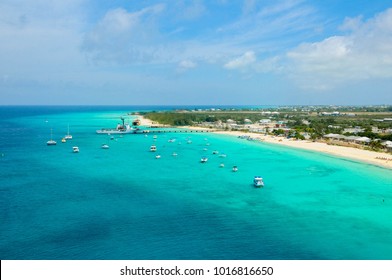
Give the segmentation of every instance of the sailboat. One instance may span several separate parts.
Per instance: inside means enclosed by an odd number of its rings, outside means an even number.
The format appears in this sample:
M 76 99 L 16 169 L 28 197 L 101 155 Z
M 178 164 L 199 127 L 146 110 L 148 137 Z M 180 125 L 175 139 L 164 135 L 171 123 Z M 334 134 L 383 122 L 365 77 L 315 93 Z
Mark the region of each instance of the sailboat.
M 67 135 L 64 136 L 64 139 L 67 140 L 71 140 L 73 138 L 72 135 L 69 134 L 69 123 L 68 126 L 68 130 Z
M 57 144 L 56 141 L 52 140 L 53 136 L 52 138 L 52 128 L 51 131 L 51 140 L 47 141 L 47 145 L 56 145 Z

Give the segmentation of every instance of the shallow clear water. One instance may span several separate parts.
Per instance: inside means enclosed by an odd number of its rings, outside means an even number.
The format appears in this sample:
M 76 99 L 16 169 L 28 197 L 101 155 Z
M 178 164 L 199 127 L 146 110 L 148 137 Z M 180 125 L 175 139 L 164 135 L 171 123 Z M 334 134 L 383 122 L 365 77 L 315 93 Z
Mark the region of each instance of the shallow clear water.
M 159 134 L 155 143 L 151 135 L 125 135 L 111 140 L 107 135 L 96 135 L 95 130 L 104 127 L 115 127 L 121 115 L 127 112 L 126 108 L 85 107 L 81 108 L 46 108 L 0 107 L 0 176 L 0 259 L 392 259 L 392 179 L 390 170 L 320 154 L 220 135 L 172 133 Z M 264 176 L 266 186 L 261 189 L 254 188 L 251 183 L 254 175 Z M 74 139 L 64 143 L 60 141 L 67 131 L 68 122 Z M 57 146 L 47 146 L 51 127 Z M 214 149 L 226 154 L 225 159 L 211 153 Z M 158 153 L 153 153 L 148 150 L 153 143 L 157 145 Z M 80 153 L 74 155 L 71 148 L 76 145 L 80 147 Z M 200 157 L 208 155 L 208 163 L 200 164 Z M 239 165 L 238 173 L 230 172 L 233 165 Z M 103 143 L 110 144 L 110 149 L 104 150 L 100 148 Z M 155 154 L 160 154 L 162 159 L 155 159 Z M 193 141 L 187 145 L 188 136 Z M 167 142 L 174 137 L 176 142 Z M 179 155 L 173 158 L 173 151 Z M 224 162 L 224 169 L 218 166 Z

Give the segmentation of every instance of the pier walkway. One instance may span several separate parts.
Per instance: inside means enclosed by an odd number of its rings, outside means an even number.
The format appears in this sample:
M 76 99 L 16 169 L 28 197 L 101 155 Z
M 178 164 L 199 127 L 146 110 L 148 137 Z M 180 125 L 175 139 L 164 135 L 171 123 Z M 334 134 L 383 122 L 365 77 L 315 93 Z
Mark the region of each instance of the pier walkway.
M 135 134 L 140 134 L 163 133 L 209 133 L 214 132 L 214 130 L 192 129 L 158 129 L 154 129 L 152 130 L 140 130 L 134 133 Z

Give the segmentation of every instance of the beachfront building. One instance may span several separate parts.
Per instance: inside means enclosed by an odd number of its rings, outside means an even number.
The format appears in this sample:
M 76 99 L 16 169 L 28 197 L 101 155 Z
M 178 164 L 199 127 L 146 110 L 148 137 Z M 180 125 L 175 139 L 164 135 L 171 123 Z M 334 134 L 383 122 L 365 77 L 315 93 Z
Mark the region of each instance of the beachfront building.
M 366 130 L 360 127 L 357 126 L 353 128 L 345 128 L 343 131 L 343 133 L 348 133 L 355 134 L 360 133 L 365 131 Z
M 380 144 L 385 147 L 385 148 L 388 152 L 392 152 L 392 141 L 385 141 Z
M 360 144 L 369 144 L 371 141 L 371 139 L 367 137 L 349 136 L 342 135 L 340 134 L 335 134 L 331 133 L 323 136 L 325 138 L 331 140 L 344 141 L 344 142 Z
M 259 125 L 266 125 L 271 124 L 271 119 L 263 119 L 259 120 Z
M 253 122 L 249 119 L 244 119 L 244 124 L 249 125 L 249 124 L 253 124 Z

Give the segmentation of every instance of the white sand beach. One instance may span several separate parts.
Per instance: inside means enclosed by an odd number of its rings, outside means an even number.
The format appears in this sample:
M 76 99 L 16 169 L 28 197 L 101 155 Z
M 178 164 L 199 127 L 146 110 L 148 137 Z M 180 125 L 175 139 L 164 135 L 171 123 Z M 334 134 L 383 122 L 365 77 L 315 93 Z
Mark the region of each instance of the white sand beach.
M 274 136 L 254 133 L 246 133 L 239 131 L 219 131 L 202 127 L 187 126 L 182 128 L 194 129 L 211 130 L 212 133 L 229 135 L 236 137 L 243 135 L 249 136 L 255 138 L 259 138 L 264 142 L 287 146 L 289 147 L 308 150 L 316 152 L 325 153 L 335 156 L 368 163 L 390 169 L 392 169 L 392 155 L 387 153 L 378 152 L 343 146 L 330 145 L 326 143 L 308 141 L 306 140 L 297 140 Z M 156 123 L 141 116 L 139 118 L 142 125 L 149 126 Z

